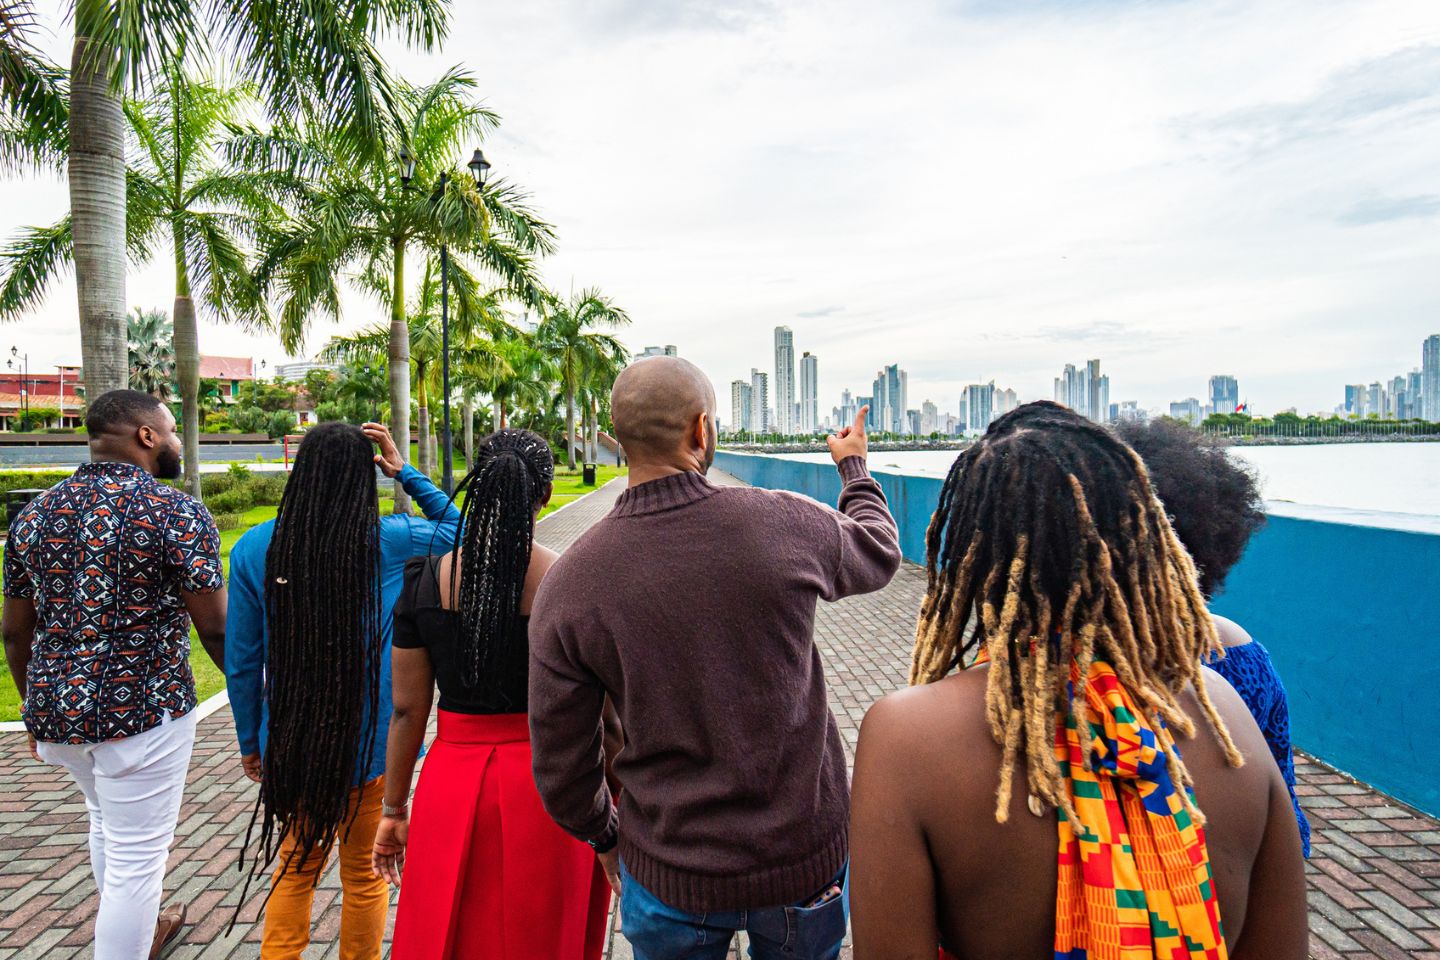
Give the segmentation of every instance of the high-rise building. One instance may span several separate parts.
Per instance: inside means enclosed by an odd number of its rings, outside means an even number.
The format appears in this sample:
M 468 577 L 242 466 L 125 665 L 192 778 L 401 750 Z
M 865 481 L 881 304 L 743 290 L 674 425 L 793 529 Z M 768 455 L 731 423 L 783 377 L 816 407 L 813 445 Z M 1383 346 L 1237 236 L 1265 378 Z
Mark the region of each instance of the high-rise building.
M 1364 416 L 1366 403 L 1366 387 L 1362 384 L 1347 384 L 1345 388 L 1344 410 L 1347 415 L 1358 416 Z
M 807 351 L 803 355 L 800 362 L 800 405 L 799 432 L 806 435 L 814 434 L 819 426 L 818 389 L 818 358 Z
M 1184 421 L 1196 426 L 1200 425 L 1204 418 L 1204 407 L 1198 398 L 1192 398 L 1177 402 L 1172 402 L 1169 406 L 1169 416 L 1173 419 Z
M 927 436 L 939 430 L 938 407 L 927 399 L 922 402 L 920 410 L 921 414 L 920 418 L 919 433 Z
M 873 385 L 874 399 L 871 412 L 871 418 L 876 426 L 872 429 L 900 434 L 906 431 L 906 419 L 908 384 L 908 375 L 893 363 L 879 371 Z
M 1226 414 L 1238 412 L 1240 405 L 1238 382 L 1234 376 L 1226 375 L 1214 375 L 1209 380 L 1210 405 L 1214 413 Z
M 768 374 L 752 368 L 751 375 L 751 430 L 758 433 L 767 434 L 773 431 L 773 427 L 769 418 L 769 389 Z
M 1054 401 L 1059 403 L 1096 422 L 1105 422 L 1108 418 L 1110 385 L 1108 375 L 1101 374 L 1101 360 L 1095 359 L 1086 362 L 1084 369 L 1078 369 L 1072 364 L 1066 364 L 1061 376 L 1054 379 Z
M 1440 333 L 1428 337 L 1422 344 L 1422 379 L 1420 416 L 1432 422 L 1440 422 Z
M 853 423 L 858 407 L 856 400 L 849 389 L 844 389 L 841 395 L 841 402 L 836 415 L 837 425 L 842 428 L 846 425 Z
M 743 380 L 736 380 L 731 383 L 732 391 L 732 413 L 730 427 L 732 432 L 748 432 L 752 430 L 753 403 L 752 396 L 752 384 Z
M 995 417 L 995 388 L 993 381 L 986 384 L 973 384 L 965 387 L 965 405 L 967 417 L 966 430 L 971 433 L 983 433 Z
M 1137 401 L 1122 401 L 1114 405 L 1111 412 L 1110 419 L 1116 422 L 1142 422 L 1146 419 L 1144 411 L 1139 408 Z
M 1015 410 L 1019 405 L 1017 392 L 1012 389 L 1008 388 L 1002 390 L 997 390 L 995 394 L 995 406 L 994 415 L 998 417 Z
M 921 411 L 914 409 L 906 410 L 906 433 L 913 436 L 921 435 Z
M 796 400 L 795 379 L 795 362 L 793 334 L 788 326 L 778 326 L 774 329 L 775 401 L 779 419 L 775 427 L 778 432 L 787 436 L 796 433 L 796 425 L 793 421 L 793 413 Z
M 1387 392 L 1384 386 L 1377 381 L 1369 385 L 1367 389 L 1367 416 L 1373 415 L 1384 417 L 1387 405 Z
M 1408 418 L 1409 399 L 1407 392 L 1407 381 L 1405 375 L 1397 375 L 1389 381 L 1386 414 L 1391 419 L 1404 419 Z
M 867 433 L 876 431 L 876 419 L 875 398 L 872 396 L 857 396 L 855 401 L 856 405 L 855 410 L 850 422 L 853 423 L 854 416 L 858 414 L 858 410 L 863 407 L 868 407 L 868 411 L 866 415 L 865 426 Z
M 677 346 L 673 345 L 666 345 L 662 346 L 646 346 L 638 359 L 648 358 L 658 356 L 668 356 L 673 357 L 678 356 Z

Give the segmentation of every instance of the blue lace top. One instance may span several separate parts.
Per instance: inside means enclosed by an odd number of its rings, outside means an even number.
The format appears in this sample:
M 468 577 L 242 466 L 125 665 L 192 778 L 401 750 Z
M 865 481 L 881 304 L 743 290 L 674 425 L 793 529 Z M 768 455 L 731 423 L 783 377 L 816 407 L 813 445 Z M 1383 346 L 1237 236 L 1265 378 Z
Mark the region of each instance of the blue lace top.
M 1236 690 L 1249 708 L 1266 740 L 1288 788 L 1298 824 L 1305 858 L 1310 857 L 1310 826 L 1296 796 L 1294 764 L 1286 693 L 1282 682 L 1264 646 L 1254 640 L 1244 644 L 1226 648 L 1226 657 L 1213 659 L 1208 665 L 1227 680 Z

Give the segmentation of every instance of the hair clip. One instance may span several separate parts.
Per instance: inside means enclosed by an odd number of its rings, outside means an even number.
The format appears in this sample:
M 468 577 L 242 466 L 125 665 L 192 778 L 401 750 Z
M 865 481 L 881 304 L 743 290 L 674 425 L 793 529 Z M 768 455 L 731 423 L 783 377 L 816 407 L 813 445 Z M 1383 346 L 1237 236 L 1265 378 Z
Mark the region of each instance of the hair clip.
M 275 580 L 276 583 L 282 585 L 287 585 L 289 581 L 284 577 L 277 577 Z

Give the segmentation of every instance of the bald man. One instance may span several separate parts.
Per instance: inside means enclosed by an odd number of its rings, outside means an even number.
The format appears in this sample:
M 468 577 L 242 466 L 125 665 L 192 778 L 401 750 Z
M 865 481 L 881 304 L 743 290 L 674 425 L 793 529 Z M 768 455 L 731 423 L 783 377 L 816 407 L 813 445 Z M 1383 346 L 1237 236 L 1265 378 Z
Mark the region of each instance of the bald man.
M 846 763 L 813 636 L 816 602 L 872 591 L 887 585 L 901 562 L 896 525 L 866 465 L 865 411 L 828 443 L 844 484 L 837 510 L 797 495 L 753 488 L 713 486 L 706 478 L 716 446 L 716 398 L 699 368 L 681 359 L 657 356 L 629 367 L 616 381 L 612 398 L 613 424 L 630 462 L 628 485 L 610 514 L 584 534 L 555 564 L 535 598 L 530 631 L 529 707 L 535 778 L 546 808 L 559 825 L 594 848 L 621 899 L 622 926 L 638 960 L 723 959 L 736 929 L 747 929 L 755 959 L 837 957 L 847 924 L 841 891 L 848 856 Z M 601 714 L 607 693 L 617 708 L 626 741 L 613 766 L 624 789 L 617 809 L 606 786 Z

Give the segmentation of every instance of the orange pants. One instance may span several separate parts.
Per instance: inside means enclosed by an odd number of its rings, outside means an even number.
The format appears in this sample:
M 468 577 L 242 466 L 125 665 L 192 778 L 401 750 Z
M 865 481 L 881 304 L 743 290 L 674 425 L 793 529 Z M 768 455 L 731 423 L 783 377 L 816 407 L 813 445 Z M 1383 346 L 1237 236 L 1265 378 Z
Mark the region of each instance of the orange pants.
M 373 844 L 381 816 L 384 776 L 365 784 L 363 800 L 347 833 L 343 825 L 338 843 L 342 899 L 339 945 L 339 960 L 377 960 L 381 955 L 389 904 L 389 884 L 372 874 L 371 863 Z M 280 867 L 272 878 L 273 889 L 265 913 L 261 960 L 299 960 L 309 943 L 315 882 L 327 864 L 314 854 L 301 870 L 284 868 L 296 846 L 288 837 L 279 854 Z M 349 811 L 354 811 L 361 789 L 352 790 Z

